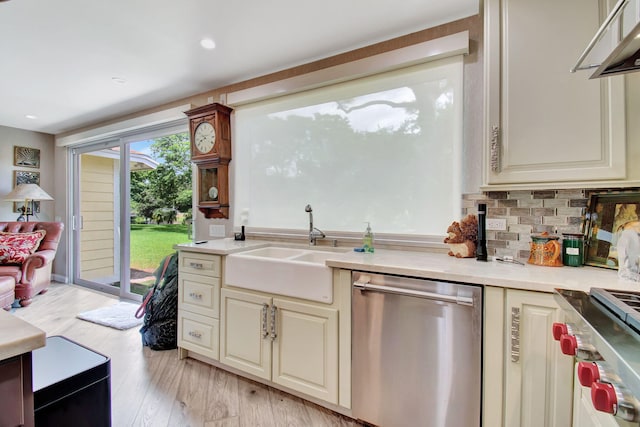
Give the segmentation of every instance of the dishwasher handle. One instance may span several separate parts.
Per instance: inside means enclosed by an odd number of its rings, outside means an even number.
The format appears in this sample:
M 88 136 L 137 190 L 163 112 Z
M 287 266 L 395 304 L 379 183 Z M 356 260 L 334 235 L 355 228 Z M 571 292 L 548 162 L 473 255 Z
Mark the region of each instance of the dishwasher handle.
M 436 293 L 396 287 L 376 285 L 373 284 L 360 282 L 357 281 L 353 283 L 353 287 L 362 291 L 373 291 L 383 293 L 388 293 L 392 294 L 410 296 L 444 302 L 454 303 L 474 307 L 474 302 L 472 297 L 445 295 Z

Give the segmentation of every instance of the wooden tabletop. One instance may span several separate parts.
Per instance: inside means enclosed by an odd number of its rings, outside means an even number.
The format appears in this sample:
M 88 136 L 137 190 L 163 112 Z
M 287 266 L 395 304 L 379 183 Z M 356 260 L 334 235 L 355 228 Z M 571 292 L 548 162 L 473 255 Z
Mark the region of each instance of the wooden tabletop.
M 30 352 L 46 345 L 46 333 L 42 330 L 4 310 L 0 310 L 0 361 L 22 354 Z M 29 308 L 21 308 L 21 310 L 25 310 Z

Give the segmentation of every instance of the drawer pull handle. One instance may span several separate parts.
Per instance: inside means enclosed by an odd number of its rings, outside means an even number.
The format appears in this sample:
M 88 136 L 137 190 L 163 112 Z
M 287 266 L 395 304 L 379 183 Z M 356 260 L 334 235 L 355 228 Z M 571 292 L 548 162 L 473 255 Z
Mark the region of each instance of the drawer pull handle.
M 201 300 L 203 297 L 203 295 L 199 293 L 191 292 L 189 295 L 190 297 L 194 299 Z
M 190 267 L 196 269 L 203 269 L 203 264 L 201 263 L 190 262 Z
M 199 339 L 203 336 L 202 335 L 201 332 L 195 331 L 189 331 L 189 336 Z

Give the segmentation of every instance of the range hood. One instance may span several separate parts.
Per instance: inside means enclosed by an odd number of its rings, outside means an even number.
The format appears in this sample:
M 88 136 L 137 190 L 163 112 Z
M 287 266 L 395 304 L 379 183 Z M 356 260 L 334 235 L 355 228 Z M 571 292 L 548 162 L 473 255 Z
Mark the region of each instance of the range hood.
M 571 71 L 597 68 L 595 72 L 590 76 L 591 79 L 633 72 L 640 70 L 640 0 L 619 0 L 607 17 Z M 595 64 L 583 65 L 589 54 L 596 51 L 608 52 L 604 58 Z

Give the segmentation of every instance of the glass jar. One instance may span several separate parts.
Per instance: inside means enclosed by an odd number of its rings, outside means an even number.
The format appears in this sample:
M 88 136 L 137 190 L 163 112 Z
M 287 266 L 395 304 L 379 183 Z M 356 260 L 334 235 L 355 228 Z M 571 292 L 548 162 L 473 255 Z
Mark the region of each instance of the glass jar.
M 564 266 L 571 266 L 578 267 L 584 265 L 584 237 L 582 234 L 568 233 L 563 233 L 562 249 L 562 258 Z
M 531 247 L 528 263 L 536 265 L 556 267 L 560 267 L 563 266 L 562 259 L 562 249 L 559 240 L 559 236 L 549 235 L 547 232 L 539 234 L 532 234 L 531 237 L 532 240 L 530 245 Z

